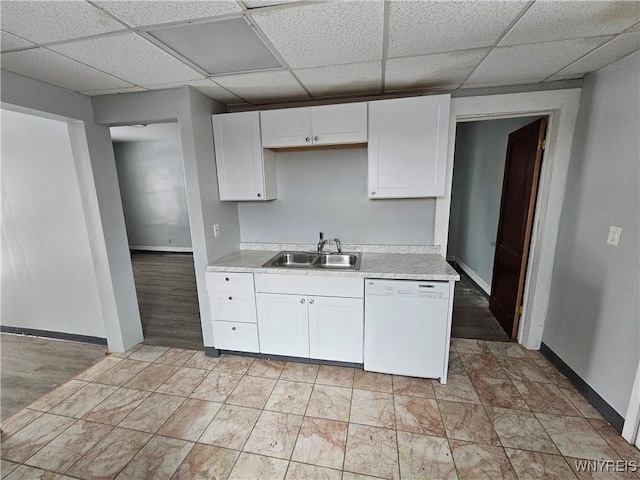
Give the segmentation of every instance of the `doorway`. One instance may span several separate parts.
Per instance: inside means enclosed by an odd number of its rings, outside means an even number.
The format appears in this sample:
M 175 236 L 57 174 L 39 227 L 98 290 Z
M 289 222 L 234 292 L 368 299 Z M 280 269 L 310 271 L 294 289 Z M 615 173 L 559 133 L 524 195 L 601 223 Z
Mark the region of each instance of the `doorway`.
M 136 290 L 145 344 L 186 349 L 203 349 L 203 343 L 196 284 L 182 156 L 177 122 L 146 125 L 111 127 L 111 133 Z
M 515 339 L 518 317 L 510 317 L 513 323 L 508 325 L 503 316 L 496 318 L 496 303 L 508 307 L 509 302 L 515 303 L 522 301 L 522 287 L 526 265 L 526 253 L 520 257 L 517 273 L 504 274 L 503 255 L 496 256 L 496 252 L 510 237 L 503 234 L 513 230 L 512 223 L 502 220 L 512 209 L 512 198 L 503 203 L 503 192 L 513 192 L 505 187 L 522 179 L 513 173 L 521 173 L 519 169 L 506 168 L 509 152 L 521 154 L 524 149 L 519 144 L 508 146 L 518 138 L 515 133 L 534 122 L 547 121 L 537 116 L 462 122 L 457 124 L 455 147 L 447 259 L 461 273 L 461 281 L 457 283 L 454 303 L 452 336 L 456 337 L 503 341 Z M 531 210 L 526 222 L 527 226 L 526 232 L 530 234 L 535 202 L 535 187 L 533 197 L 527 205 Z M 535 182 L 536 188 L 540 164 L 538 161 Z M 521 293 L 510 298 L 514 290 Z M 505 184 L 505 171 L 510 180 Z M 532 153 L 536 157 L 536 147 Z M 499 235 L 501 226 L 503 235 Z

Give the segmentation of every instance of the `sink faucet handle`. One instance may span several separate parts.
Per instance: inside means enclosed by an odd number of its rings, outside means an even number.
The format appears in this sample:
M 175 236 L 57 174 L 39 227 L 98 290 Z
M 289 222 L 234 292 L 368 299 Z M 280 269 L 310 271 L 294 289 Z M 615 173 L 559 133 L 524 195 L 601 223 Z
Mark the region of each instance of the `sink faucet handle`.
M 317 252 L 320 253 L 321 253 L 325 243 L 324 236 L 323 232 L 319 232 L 319 241 L 317 245 Z
M 336 245 L 337 253 L 341 254 L 342 253 L 342 249 L 341 242 L 339 238 L 334 238 L 334 241 Z

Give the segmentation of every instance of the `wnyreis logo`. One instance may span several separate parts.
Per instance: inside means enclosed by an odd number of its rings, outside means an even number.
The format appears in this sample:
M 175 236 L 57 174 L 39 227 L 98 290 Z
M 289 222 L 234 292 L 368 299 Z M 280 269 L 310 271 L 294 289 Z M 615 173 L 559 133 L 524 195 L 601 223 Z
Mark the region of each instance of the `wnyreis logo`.
M 614 472 L 618 473 L 627 472 L 634 472 L 638 471 L 637 461 L 613 460 L 575 460 L 576 472 Z

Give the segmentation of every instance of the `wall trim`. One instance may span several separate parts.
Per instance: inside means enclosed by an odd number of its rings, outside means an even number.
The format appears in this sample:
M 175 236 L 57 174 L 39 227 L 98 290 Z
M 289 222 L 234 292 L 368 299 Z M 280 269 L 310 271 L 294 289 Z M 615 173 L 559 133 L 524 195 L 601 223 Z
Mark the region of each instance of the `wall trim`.
M 105 338 L 61 332 L 33 329 L 18 327 L 6 326 L 2 325 L 0 329 L 2 333 L 40 337 L 60 340 L 71 341 L 81 343 L 93 344 L 107 347 L 107 339 Z
M 540 352 L 552 363 L 573 383 L 576 388 L 603 417 L 621 434 L 625 420 L 620 414 L 590 386 L 554 352 L 542 341 L 540 349 Z
M 164 246 L 138 246 L 130 245 L 129 248 L 130 250 L 143 251 L 151 251 L 168 252 L 189 253 L 193 253 L 193 247 L 176 247 L 172 246 L 168 247 Z
M 490 295 L 491 289 L 491 285 L 487 284 L 484 280 L 481 279 L 477 273 L 476 273 L 467 265 L 458 258 L 456 258 L 455 262 L 458 266 L 463 272 L 465 274 L 479 287 L 487 294 L 485 295 Z

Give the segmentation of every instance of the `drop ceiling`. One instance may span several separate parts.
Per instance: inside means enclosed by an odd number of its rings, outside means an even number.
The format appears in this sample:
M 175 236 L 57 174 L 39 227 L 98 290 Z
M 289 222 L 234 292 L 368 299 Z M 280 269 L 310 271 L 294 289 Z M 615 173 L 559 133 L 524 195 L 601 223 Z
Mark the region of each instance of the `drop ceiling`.
M 390 1 L 370 0 L 331 2 L 305 1 L 97 1 L 1 1 L 1 69 L 92 96 L 189 86 L 230 106 L 245 106 L 361 96 L 424 92 L 540 83 L 580 78 L 640 49 L 640 1 Z

